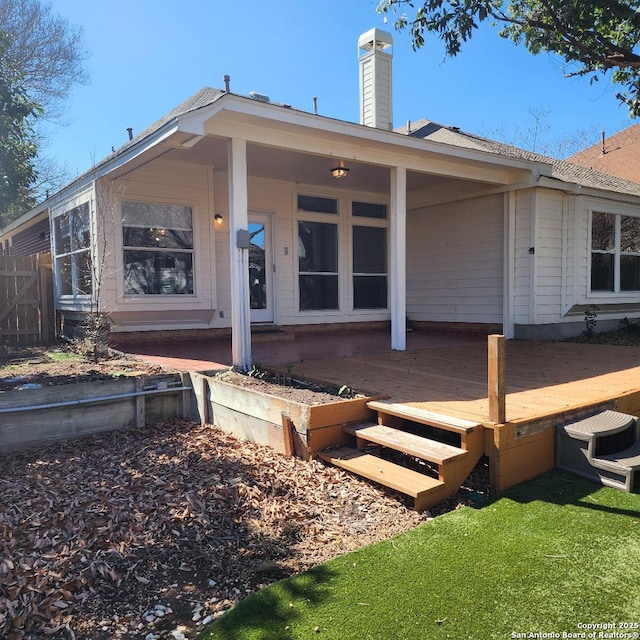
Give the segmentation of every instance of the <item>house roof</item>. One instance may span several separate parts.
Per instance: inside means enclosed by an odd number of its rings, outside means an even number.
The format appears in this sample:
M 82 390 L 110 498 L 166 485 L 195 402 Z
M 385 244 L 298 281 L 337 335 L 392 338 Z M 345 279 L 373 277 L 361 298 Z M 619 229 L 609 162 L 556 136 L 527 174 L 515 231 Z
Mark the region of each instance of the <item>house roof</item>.
M 443 145 L 443 149 L 457 147 L 473 152 L 477 151 L 499 158 L 531 163 L 531 169 L 541 175 L 565 184 L 574 185 L 626 195 L 640 197 L 640 184 L 629 180 L 565 161 L 559 160 L 504 144 L 427 120 L 412 123 L 410 132 L 404 127 L 395 132 Z M 149 148 L 162 138 L 163 132 L 168 132 L 185 116 L 193 115 L 221 100 L 224 96 L 231 95 L 255 103 L 251 98 L 230 94 L 223 90 L 209 87 L 204 87 L 83 173 L 51 197 L 23 216 L 11 226 L 21 226 L 49 207 L 51 203 L 74 187 L 98 176 L 101 171 L 108 172 L 111 167 L 125 164 L 141 149 Z M 269 102 L 268 107 L 279 107 L 288 112 L 312 115 L 300 110 L 294 109 L 289 105 Z M 637 136 L 640 149 L 640 124 L 625 130 Z M 615 136 L 610 139 L 611 153 L 618 152 L 614 142 Z M 327 120 L 336 120 L 323 116 L 314 116 Z M 353 123 L 343 122 L 347 125 L 360 126 Z
M 640 123 L 627 128 L 604 140 L 587 148 L 568 158 L 568 162 L 633 181 L 640 182 Z
M 467 148 L 487 151 L 502 156 L 540 163 L 550 167 L 549 178 L 563 182 L 588 188 L 611 191 L 616 193 L 640 196 L 640 183 L 614 175 L 576 164 L 572 162 L 560 160 L 491 140 L 451 127 L 446 126 L 427 120 L 422 120 L 411 124 L 411 131 L 406 133 L 412 136 Z M 640 149 L 640 125 L 635 125 L 639 127 L 638 134 L 638 149 Z
M 121 155 L 139 143 L 146 138 L 161 130 L 164 126 L 187 114 L 209 106 L 225 95 L 225 91 L 209 87 L 204 87 L 185 101 L 157 120 L 101 161 L 98 162 L 90 171 Z

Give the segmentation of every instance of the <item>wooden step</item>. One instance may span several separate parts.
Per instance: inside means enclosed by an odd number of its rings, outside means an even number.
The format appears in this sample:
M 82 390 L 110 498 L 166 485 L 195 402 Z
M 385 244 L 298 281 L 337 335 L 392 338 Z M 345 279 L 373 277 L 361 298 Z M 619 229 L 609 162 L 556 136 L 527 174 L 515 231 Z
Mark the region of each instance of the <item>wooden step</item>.
M 338 449 L 322 452 L 318 455 L 323 460 L 383 485 L 401 492 L 414 498 L 416 510 L 421 511 L 435 503 L 429 501 L 429 495 L 436 493 L 442 493 L 446 485 L 441 481 L 358 450 L 343 447 Z
M 347 423 L 343 428 L 345 432 L 367 441 L 402 452 L 408 455 L 442 465 L 468 455 L 465 450 L 394 428 L 370 422 Z
M 463 434 L 471 432 L 482 425 L 478 423 L 446 415 L 433 412 L 409 405 L 395 402 L 391 400 L 375 400 L 367 403 L 367 407 L 381 414 L 387 414 L 408 420 L 450 431 Z

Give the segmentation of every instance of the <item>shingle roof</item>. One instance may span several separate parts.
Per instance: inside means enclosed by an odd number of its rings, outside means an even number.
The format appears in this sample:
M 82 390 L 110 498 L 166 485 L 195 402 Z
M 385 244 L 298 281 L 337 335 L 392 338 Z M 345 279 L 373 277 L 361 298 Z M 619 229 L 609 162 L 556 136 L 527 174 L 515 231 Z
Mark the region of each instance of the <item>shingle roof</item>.
M 548 177 L 564 182 L 579 185 L 590 188 L 606 190 L 629 195 L 640 196 L 640 184 L 629 180 L 581 166 L 508 145 L 465 132 L 453 127 L 449 127 L 427 120 L 422 120 L 411 124 L 411 136 L 466 148 L 487 151 L 500 155 L 549 165 Z
M 225 94 L 225 91 L 209 87 L 204 87 L 195 94 L 143 130 L 124 145 L 120 147 L 100 162 L 100 164 L 121 153 L 162 128 L 165 125 L 178 117 L 208 106 L 212 104 Z
M 640 182 L 640 124 L 636 124 L 621 131 L 590 147 L 568 158 L 568 162 L 633 181 Z

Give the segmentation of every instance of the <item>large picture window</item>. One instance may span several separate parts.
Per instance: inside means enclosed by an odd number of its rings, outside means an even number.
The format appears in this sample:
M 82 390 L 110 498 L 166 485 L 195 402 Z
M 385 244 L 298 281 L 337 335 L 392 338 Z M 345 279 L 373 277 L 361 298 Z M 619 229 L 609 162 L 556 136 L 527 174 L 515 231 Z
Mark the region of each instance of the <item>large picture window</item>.
M 194 293 L 193 279 L 193 217 L 191 207 L 138 202 L 122 202 L 124 264 L 124 295 L 178 295 Z
M 54 218 L 54 244 L 56 265 L 58 297 L 85 297 L 91 295 L 92 291 L 91 249 L 90 234 L 90 212 L 89 203 L 84 203 Z
M 334 310 L 339 308 L 338 297 L 338 228 L 336 224 L 308 221 L 298 221 L 299 294 L 301 311 L 314 310 Z
M 640 217 L 598 212 L 593 212 L 591 230 L 591 292 L 613 292 L 640 291 Z

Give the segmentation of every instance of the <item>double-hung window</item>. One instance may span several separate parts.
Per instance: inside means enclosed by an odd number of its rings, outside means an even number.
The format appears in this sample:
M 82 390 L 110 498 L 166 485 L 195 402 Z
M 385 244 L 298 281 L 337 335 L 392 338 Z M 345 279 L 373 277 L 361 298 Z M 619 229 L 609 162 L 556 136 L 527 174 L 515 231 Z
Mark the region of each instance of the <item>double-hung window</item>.
M 299 310 L 304 311 L 327 310 L 337 310 L 339 305 L 338 240 L 338 224 L 323 216 L 313 215 L 313 219 L 298 219 L 298 267 L 299 289 Z M 336 216 L 338 212 L 338 203 L 336 199 L 298 195 L 298 211 L 316 214 L 326 214 Z
M 591 220 L 591 292 L 640 292 L 640 217 L 600 212 L 593 212 Z
M 387 280 L 387 207 L 383 204 L 372 204 L 353 201 L 352 206 L 353 305 L 354 309 L 387 309 L 387 293 L 388 289 Z
M 193 216 L 191 207 L 143 202 L 122 202 L 122 211 L 124 266 L 124 295 L 177 295 L 194 293 L 193 260 L 194 255 Z
M 90 204 L 86 202 L 54 218 L 54 243 L 57 278 L 58 296 L 75 298 L 90 296 L 92 291 L 91 245 L 90 238 Z

